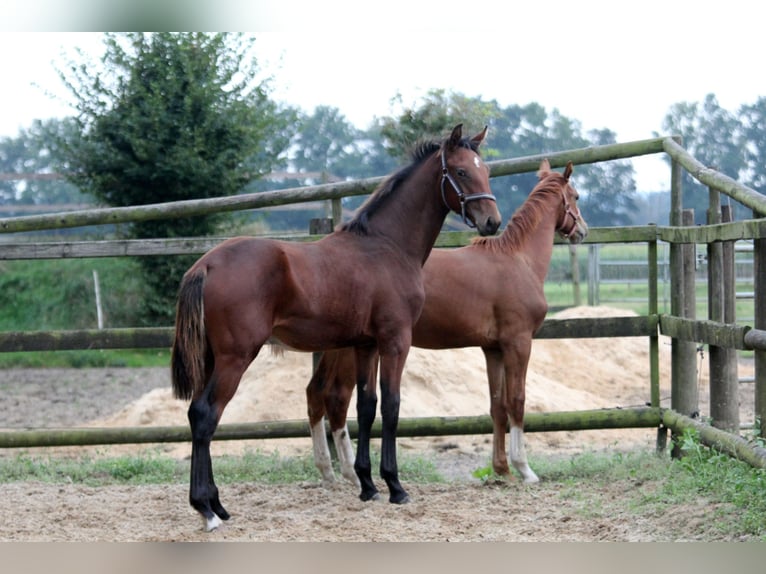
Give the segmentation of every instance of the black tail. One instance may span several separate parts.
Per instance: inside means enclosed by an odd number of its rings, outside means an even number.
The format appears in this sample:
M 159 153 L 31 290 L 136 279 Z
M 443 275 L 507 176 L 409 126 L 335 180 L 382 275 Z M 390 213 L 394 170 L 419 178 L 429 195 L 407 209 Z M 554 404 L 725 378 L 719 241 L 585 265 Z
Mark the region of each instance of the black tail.
M 204 387 L 206 368 L 205 362 L 208 351 L 204 320 L 203 292 L 206 274 L 205 268 L 200 268 L 183 276 L 179 289 L 176 312 L 175 336 L 172 350 L 171 365 L 172 386 L 175 397 L 186 400 L 191 399 L 197 390 Z

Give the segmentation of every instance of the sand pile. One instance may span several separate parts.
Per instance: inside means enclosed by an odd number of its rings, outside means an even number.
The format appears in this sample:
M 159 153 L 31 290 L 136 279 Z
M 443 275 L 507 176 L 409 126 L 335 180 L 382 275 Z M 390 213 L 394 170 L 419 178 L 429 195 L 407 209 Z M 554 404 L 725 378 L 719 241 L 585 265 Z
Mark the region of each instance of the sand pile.
M 527 412 L 547 412 L 644 405 L 649 399 L 649 339 L 640 338 L 534 340 L 527 378 Z M 433 351 L 412 348 L 402 381 L 401 417 L 486 415 L 490 410 L 483 354 L 477 348 Z M 290 352 L 278 356 L 265 349 L 247 371 L 234 398 L 224 413 L 221 423 L 306 419 L 305 388 L 311 373 L 311 354 Z M 91 426 L 187 425 L 187 403 L 173 398 L 169 388 L 154 390 L 107 419 L 93 422 Z M 650 443 L 654 440 L 654 430 L 527 433 L 528 447 L 532 453 L 535 448 L 578 449 L 612 445 L 617 442 Z M 214 443 L 214 453 L 239 452 L 248 448 L 252 449 L 307 452 L 308 439 L 286 439 L 275 441 L 223 441 Z M 448 437 L 444 439 L 400 439 L 403 448 L 414 448 L 424 445 L 438 446 L 447 440 L 469 450 L 486 449 L 491 437 Z M 558 313 L 554 318 L 630 316 L 632 312 L 608 307 L 577 307 Z M 661 342 L 662 397 L 669 397 L 669 345 Z M 180 456 L 188 456 L 188 444 L 163 446 L 164 451 Z M 355 418 L 353 398 L 349 418 Z

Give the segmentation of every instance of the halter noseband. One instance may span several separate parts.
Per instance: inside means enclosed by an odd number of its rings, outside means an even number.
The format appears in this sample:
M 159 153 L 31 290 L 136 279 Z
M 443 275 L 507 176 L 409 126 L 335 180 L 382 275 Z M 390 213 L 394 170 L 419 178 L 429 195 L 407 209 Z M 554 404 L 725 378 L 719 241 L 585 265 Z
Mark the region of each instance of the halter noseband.
M 466 204 L 470 201 L 482 199 L 489 199 L 496 202 L 496 199 L 492 193 L 483 193 L 466 196 L 456 181 L 451 175 L 448 170 L 446 162 L 445 150 L 442 147 L 441 154 L 442 176 L 440 185 L 442 198 L 446 207 L 451 210 L 450 206 L 447 202 L 445 192 L 445 182 L 449 181 L 457 195 L 460 205 L 463 222 L 471 228 L 475 228 L 477 226 L 469 221 L 466 216 Z

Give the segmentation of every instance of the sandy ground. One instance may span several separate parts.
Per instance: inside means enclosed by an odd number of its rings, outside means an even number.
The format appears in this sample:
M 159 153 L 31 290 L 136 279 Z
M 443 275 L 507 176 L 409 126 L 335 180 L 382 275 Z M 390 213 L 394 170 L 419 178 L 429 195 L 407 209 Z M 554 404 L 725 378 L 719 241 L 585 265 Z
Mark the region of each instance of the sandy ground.
M 638 520 L 619 507 L 621 492 L 642 486 L 627 482 L 576 497 L 562 496 L 563 485 L 544 480 L 535 486 L 482 484 L 470 474 L 489 463 L 491 436 L 412 439 L 399 439 L 400 449 L 433 452 L 440 468 L 453 482 L 436 485 L 405 485 L 414 501 L 406 506 L 359 502 L 356 489 L 346 484 L 323 488 L 319 480 L 297 485 L 238 484 L 221 486 L 222 500 L 234 517 L 215 533 L 202 533 L 196 513 L 188 506 L 186 485 L 91 487 L 78 484 L 52 485 L 25 482 L 2 486 L 6 499 L 20 502 L 21 513 L 0 525 L 0 540 L 130 541 L 134 540 L 397 541 L 455 540 L 554 541 L 660 541 L 686 539 L 714 539 L 703 518 L 715 510 L 705 506 L 684 509 L 683 517 L 670 526 L 662 515 Z M 0 370 L 0 428 L 96 426 L 186 425 L 186 403 L 172 399 L 167 369 Z M 643 338 L 535 340 L 527 381 L 527 413 L 645 405 L 649 397 L 648 341 Z M 482 355 L 479 350 L 425 351 L 414 348 L 409 356 L 402 388 L 401 417 L 487 414 L 489 402 Z M 264 351 L 248 370 L 223 417 L 222 423 L 305 418 L 305 387 L 311 371 L 311 356 L 294 352 L 276 356 Z M 564 456 L 586 450 L 653 449 L 656 432 L 651 429 L 526 434 L 529 457 L 553 453 Z M 214 441 L 212 455 L 277 450 L 283 455 L 310 453 L 309 439 L 284 439 L 268 441 Z M 31 454 L 117 454 L 148 447 L 182 459 L 189 456 L 189 444 L 39 449 Z M 619 309 L 581 307 L 562 312 L 558 317 L 615 316 L 630 314 Z M 669 405 L 669 343 L 661 342 L 662 405 Z M 699 374 L 702 415 L 706 414 L 707 359 L 700 356 Z M 752 398 L 743 385 L 741 420 L 752 420 Z M 750 374 L 751 365 L 743 361 L 739 376 Z

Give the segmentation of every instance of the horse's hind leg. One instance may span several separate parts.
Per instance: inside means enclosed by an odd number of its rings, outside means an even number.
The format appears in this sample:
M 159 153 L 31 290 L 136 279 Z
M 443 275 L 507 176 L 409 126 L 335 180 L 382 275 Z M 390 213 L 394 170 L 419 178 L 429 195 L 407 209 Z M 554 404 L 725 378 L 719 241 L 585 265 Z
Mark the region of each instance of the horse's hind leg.
M 248 364 L 246 360 L 238 360 L 228 363 L 216 357 L 216 366 L 212 375 L 202 393 L 191 402 L 188 413 L 192 437 L 192 449 L 190 483 L 190 503 L 203 517 L 205 530 L 210 531 L 220 526 L 222 520 L 228 520 L 230 516 L 220 502 L 218 489 L 214 481 L 210 451 L 210 444 L 219 421 L 225 407 L 233 396 L 239 384 L 240 379 Z
M 493 423 L 493 435 L 492 466 L 495 473 L 506 478 L 511 478 L 509 465 L 505 450 L 505 437 L 509 414 L 506 394 L 505 375 L 505 369 L 502 352 L 492 349 L 483 349 L 486 363 L 490 398 L 490 412 Z
M 355 382 L 355 360 L 352 352 L 344 351 L 352 359 L 344 363 L 344 367 L 338 370 L 333 378 L 327 382 L 327 387 L 325 391 L 325 408 L 330 425 L 342 476 L 356 486 L 362 487 L 354 469 L 354 454 L 347 424 L 347 413 Z M 377 376 L 377 357 L 372 362 L 369 378 L 374 381 Z
M 328 355 L 324 352 L 306 389 L 307 411 L 313 451 L 314 463 L 321 475 L 323 483 L 330 484 L 336 481 L 332 467 L 331 456 L 326 435 L 324 422 L 325 408 L 324 394 L 326 390 L 328 369 Z

